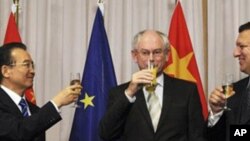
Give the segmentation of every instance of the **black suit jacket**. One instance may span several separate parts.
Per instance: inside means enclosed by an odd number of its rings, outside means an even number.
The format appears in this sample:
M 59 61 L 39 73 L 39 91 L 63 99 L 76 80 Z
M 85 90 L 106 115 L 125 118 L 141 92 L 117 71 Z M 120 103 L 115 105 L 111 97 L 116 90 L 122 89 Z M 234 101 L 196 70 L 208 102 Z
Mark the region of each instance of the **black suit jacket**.
M 155 133 L 153 127 L 151 120 L 146 104 L 145 98 L 142 90 L 139 90 L 136 95 L 136 100 L 134 103 L 130 103 L 124 93 L 125 89 L 128 87 L 128 83 L 119 86 L 112 89 L 109 96 L 108 107 L 107 111 L 102 119 L 100 123 L 100 136 L 105 140 L 111 141 L 116 139 L 120 139 L 123 141 L 202 141 L 205 125 L 204 119 L 203 119 L 200 101 L 197 89 L 195 84 L 185 81 L 170 77 L 164 74 L 163 106 L 157 130 Z
M 51 102 L 49 102 L 42 107 L 41 109 L 31 103 L 28 102 L 30 110 L 32 115 L 26 118 L 23 117 L 22 114 L 16 105 L 13 101 L 1 87 L 0 90 L 0 141 L 45 141 L 45 131 L 61 119 L 60 115 L 59 114 Z
M 243 99 L 243 97 L 242 97 L 245 90 L 249 81 L 249 77 L 247 77 L 233 84 L 234 89 L 235 93 L 233 96 L 228 99 L 228 107 L 232 110 L 224 112 L 222 116 L 219 120 L 216 125 L 211 128 L 208 128 L 208 137 L 210 141 L 229 141 L 229 133 L 230 125 L 234 124 L 250 124 L 250 117 L 245 121 L 242 123 L 240 121 L 240 115 L 241 107 L 244 106 L 242 101 Z

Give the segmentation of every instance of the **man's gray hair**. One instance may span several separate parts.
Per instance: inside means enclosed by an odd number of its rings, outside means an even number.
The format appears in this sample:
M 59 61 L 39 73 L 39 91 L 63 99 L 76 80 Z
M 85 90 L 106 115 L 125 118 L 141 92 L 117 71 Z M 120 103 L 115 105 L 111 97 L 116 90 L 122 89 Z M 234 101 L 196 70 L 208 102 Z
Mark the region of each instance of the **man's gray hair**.
M 148 30 L 144 30 L 142 31 L 141 31 L 135 35 L 132 43 L 133 49 L 136 49 L 140 40 L 142 36 L 145 32 L 150 31 Z M 157 30 L 153 30 L 162 38 L 164 45 L 165 49 L 168 50 L 169 50 L 169 42 L 167 37 L 166 34 L 163 33 Z

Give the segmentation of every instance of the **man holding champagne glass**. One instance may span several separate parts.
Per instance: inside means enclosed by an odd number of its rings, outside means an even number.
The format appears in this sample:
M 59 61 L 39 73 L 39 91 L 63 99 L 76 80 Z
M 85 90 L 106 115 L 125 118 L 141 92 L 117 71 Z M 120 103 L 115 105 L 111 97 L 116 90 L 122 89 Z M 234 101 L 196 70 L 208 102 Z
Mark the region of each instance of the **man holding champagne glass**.
M 2 141 L 45 141 L 45 131 L 56 123 L 62 119 L 59 113 L 59 109 L 63 106 L 67 105 L 73 102 L 77 99 L 80 94 L 79 89 L 82 89 L 81 85 L 75 85 L 69 86 L 60 91 L 53 99 L 40 108 L 37 106 L 25 100 L 24 92 L 27 88 L 31 87 L 33 83 L 33 79 L 35 75 L 34 63 L 30 55 L 27 51 L 25 45 L 21 43 L 9 43 L 0 47 L 0 68 L 1 70 L 0 77 L 0 139 Z
M 111 140 L 120 139 L 123 141 L 177 141 L 183 140 L 188 141 L 203 141 L 203 133 L 205 125 L 202 114 L 201 105 L 197 88 L 194 83 L 189 82 L 171 77 L 163 73 L 164 65 L 168 59 L 169 47 L 168 39 L 164 33 L 154 30 L 145 30 L 136 34 L 133 42 L 132 59 L 138 64 L 139 70 L 133 74 L 130 81 L 114 88 L 110 91 L 107 108 L 106 112 L 100 123 L 100 135 L 103 140 Z
M 225 95 L 226 90 L 222 86 L 214 89 L 210 95 L 209 100 L 209 104 L 211 109 L 208 120 L 208 134 L 209 140 L 214 141 L 229 141 L 229 133 L 230 125 L 250 125 L 250 91 L 249 76 L 232 84 L 233 86 L 233 91 L 230 92 L 230 96 Z M 233 56 L 239 59 L 240 71 L 249 75 L 250 75 L 250 22 L 247 22 L 239 27 L 239 32 L 238 37 L 236 41 L 236 46 L 233 52 Z M 222 108 L 226 106 L 228 108 Z

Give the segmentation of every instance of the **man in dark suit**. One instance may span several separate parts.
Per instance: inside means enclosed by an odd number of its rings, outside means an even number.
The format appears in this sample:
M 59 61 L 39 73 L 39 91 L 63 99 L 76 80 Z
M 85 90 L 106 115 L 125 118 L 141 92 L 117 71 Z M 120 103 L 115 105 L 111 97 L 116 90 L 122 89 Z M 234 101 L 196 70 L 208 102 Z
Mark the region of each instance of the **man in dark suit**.
M 158 31 L 152 30 L 145 30 L 138 33 L 134 38 L 132 54 L 133 60 L 137 63 L 140 70 L 134 73 L 130 82 L 121 85 L 112 89 L 110 92 L 107 110 L 100 123 L 100 135 L 102 139 L 109 141 L 119 139 L 123 141 L 203 141 L 203 133 L 205 125 L 202 114 L 201 106 L 196 85 L 193 83 L 170 77 L 163 73 L 164 66 L 168 58 L 169 44 L 166 35 Z M 154 78 L 152 70 L 148 69 L 150 63 L 157 67 L 157 76 L 155 85 L 153 85 L 153 89 L 149 89 Z M 151 98 L 155 98 L 152 103 Z
M 28 88 L 32 86 L 35 73 L 34 68 L 34 64 L 29 53 L 26 50 L 26 46 L 21 43 L 11 43 L 3 45 L 0 49 L 0 84 L 1 82 L 0 89 L 0 141 L 45 141 L 45 131 L 60 120 L 62 119 L 59 113 L 59 108 L 62 106 L 67 105 L 71 103 L 76 100 L 80 93 L 78 90 L 81 89 L 81 85 L 76 85 L 67 87 L 56 95 L 51 101 L 46 104 L 40 109 L 35 105 L 25 100 L 24 91 Z
M 230 125 L 235 124 L 239 125 L 250 124 L 250 90 L 249 77 L 248 77 L 234 83 L 233 86 L 234 91 L 232 96 L 228 98 L 227 103 L 228 106 L 231 110 L 226 111 L 222 108 L 225 104 L 226 97 L 223 93 L 223 88 L 219 87 L 212 91 L 209 98 L 209 102 L 211 110 L 209 115 L 208 122 L 208 134 L 209 140 L 214 141 L 229 141 L 229 131 Z M 240 71 L 245 73 L 249 75 L 250 73 L 250 21 L 249 23 L 244 24 L 239 27 L 239 33 L 238 37 L 236 41 L 236 47 L 233 53 L 234 57 L 239 59 Z

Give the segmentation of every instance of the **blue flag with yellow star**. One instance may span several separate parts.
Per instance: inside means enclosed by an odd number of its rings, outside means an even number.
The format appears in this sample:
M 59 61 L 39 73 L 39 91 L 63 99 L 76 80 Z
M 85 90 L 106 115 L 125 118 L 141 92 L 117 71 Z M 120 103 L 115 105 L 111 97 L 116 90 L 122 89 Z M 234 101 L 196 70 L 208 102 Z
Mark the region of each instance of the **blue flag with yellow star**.
M 78 103 L 81 107 L 76 109 L 70 136 L 70 141 L 101 141 L 98 134 L 98 128 L 99 122 L 104 113 L 106 109 L 106 104 L 108 96 L 108 92 L 110 88 L 117 85 L 113 64 L 108 41 L 104 25 L 103 17 L 100 9 L 98 7 L 96 14 L 91 37 L 88 50 L 87 57 L 83 74 L 82 83 L 81 81 L 83 87 Z

